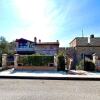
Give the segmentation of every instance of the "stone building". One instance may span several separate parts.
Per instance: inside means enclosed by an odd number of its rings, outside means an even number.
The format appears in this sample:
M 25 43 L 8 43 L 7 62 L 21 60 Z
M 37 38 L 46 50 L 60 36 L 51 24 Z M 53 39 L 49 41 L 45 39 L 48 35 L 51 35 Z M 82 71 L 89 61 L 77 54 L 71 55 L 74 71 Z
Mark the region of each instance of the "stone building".
M 94 35 L 92 35 L 88 38 L 89 37 L 77 37 L 73 40 L 70 42 L 70 47 L 71 47 L 75 50 L 77 57 L 78 61 L 79 60 L 82 58 L 83 54 L 88 55 L 86 56 L 90 56 L 95 53 L 99 55 L 98 56 L 100 55 L 100 37 L 94 37 Z
M 90 37 L 77 37 L 70 42 L 70 47 L 66 49 L 67 55 L 69 55 L 73 60 L 73 65 L 75 65 L 79 60 L 80 62 L 81 58 L 82 60 L 84 55 L 89 58 L 93 60 L 93 54 L 95 53 L 98 57 L 99 60 L 100 58 L 100 37 L 94 37 L 94 35 L 90 35 Z

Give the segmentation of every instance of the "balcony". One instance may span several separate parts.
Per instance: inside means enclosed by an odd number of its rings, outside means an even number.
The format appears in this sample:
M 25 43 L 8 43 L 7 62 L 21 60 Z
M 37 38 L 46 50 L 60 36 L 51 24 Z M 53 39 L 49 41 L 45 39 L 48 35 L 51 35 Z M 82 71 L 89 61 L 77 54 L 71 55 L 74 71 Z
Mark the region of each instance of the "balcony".
M 34 51 L 34 49 L 33 48 L 25 47 L 19 47 L 21 48 L 16 48 L 16 51 Z

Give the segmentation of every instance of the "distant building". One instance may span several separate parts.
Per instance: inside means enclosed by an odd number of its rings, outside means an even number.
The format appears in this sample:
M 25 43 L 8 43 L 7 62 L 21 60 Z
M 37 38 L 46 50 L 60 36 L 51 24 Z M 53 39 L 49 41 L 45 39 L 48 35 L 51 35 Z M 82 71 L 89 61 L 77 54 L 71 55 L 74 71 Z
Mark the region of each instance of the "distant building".
M 100 37 L 94 37 L 94 35 L 92 35 L 88 38 L 89 37 L 77 37 L 72 41 L 70 43 L 70 47 L 71 47 L 75 50 L 77 57 L 78 60 L 81 59 L 83 54 L 87 55 L 91 55 L 90 56 L 95 53 L 99 55 L 97 56 L 100 56 Z
M 39 54 L 52 55 L 54 55 L 58 53 L 59 45 L 59 41 L 58 40 L 55 42 L 41 42 L 41 41 L 40 39 L 37 43 L 37 39 L 38 38 L 34 37 L 34 41 L 31 41 L 23 38 L 17 39 L 16 40 L 16 53 L 21 54 L 37 54 L 35 53 Z
M 97 57 L 100 58 L 100 37 L 94 37 L 94 35 L 90 35 L 89 39 L 88 37 L 77 37 L 70 42 L 70 47 L 66 48 L 67 55 L 73 59 L 73 63 L 72 66 L 73 64 L 75 68 L 75 64 L 82 59 L 83 59 L 84 55 L 90 58 L 91 59 L 93 59 L 93 55 L 94 53 L 99 56 Z

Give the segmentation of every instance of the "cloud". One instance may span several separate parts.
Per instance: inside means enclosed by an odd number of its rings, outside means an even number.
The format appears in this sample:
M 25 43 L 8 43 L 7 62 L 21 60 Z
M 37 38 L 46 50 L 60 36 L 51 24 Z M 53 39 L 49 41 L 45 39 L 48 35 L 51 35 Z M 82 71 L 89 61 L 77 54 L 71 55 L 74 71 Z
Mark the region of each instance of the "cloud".
M 13 2 L 15 6 L 15 11 L 16 9 L 17 16 L 20 20 L 23 25 L 23 23 L 27 26 L 25 27 L 24 28 L 22 24 L 22 27 L 18 29 L 18 30 L 20 34 L 20 36 L 23 36 L 31 38 L 33 35 L 36 36 L 43 38 L 44 38 L 45 41 L 48 37 L 49 40 L 50 35 L 51 35 L 55 33 L 55 29 L 52 23 L 52 21 L 49 16 L 46 15 L 46 9 L 48 9 L 46 4 L 47 4 L 48 1 L 46 0 L 14 0 Z M 26 35 L 30 34 L 29 35 L 29 36 Z
M 58 40 L 62 43 L 60 43 L 63 47 L 64 45 L 66 46 L 71 40 L 77 36 L 82 36 L 82 27 L 85 35 L 88 36 L 88 34 L 92 33 L 92 32 L 99 36 L 100 28 L 99 29 L 100 23 L 100 18 L 99 9 L 98 11 L 99 7 L 100 9 L 98 0 L 94 1 L 94 0 L 53 0 L 10 0 L 9 4 L 6 0 L 3 0 L 1 17 L 0 18 L 0 32 L 8 38 L 13 40 L 15 38 L 20 38 L 22 37 L 28 39 L 33 40 L 35 36 L 43 41 L 54 41 Z

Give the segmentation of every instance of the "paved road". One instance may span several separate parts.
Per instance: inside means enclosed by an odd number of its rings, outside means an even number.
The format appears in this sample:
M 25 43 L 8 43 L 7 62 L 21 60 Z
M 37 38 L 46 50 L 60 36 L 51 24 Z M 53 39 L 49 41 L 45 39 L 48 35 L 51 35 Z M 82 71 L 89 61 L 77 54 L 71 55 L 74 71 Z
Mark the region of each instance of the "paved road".
M 35 80 L 13 79 L 0 79 L 0 100 L 100 100 L 100 81 L 86 81 L 64 80 Z

